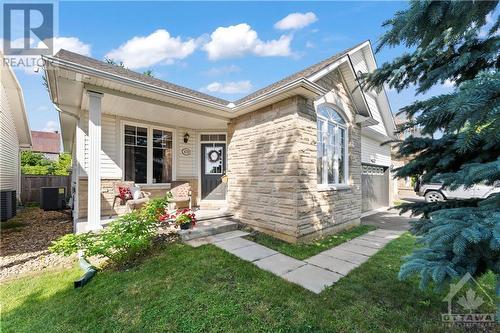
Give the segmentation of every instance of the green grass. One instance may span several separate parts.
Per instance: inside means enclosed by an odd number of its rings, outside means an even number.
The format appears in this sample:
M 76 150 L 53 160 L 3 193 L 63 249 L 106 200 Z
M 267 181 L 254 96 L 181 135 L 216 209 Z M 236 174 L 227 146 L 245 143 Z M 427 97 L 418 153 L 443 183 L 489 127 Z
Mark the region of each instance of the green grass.
M 284 254 L 300 260 L 303 260 L 338 245 L 376 229 L 376 227 L 369 225 L 362 225 L 349 229 L 327 237 L 306 243 L 291 244 L 262 233 L 255 232 L 245 237 L 246 238 Z
M 446 311 L 446 303 L 441 302 L 444 296 L 418 290 L 416 281 L 398 281 L 397 274 L 402 256 L 408 254 L 414 246 L 414 238 L 406 233 L 333 286 L 318 295 L 303 289 L 211 245 L 193 248 L 180 244 L 173 244 L 128 271 L 102 271 L 83 289 L 74 290 L 71 283 L 82 274 L 78 269 L 50 273 L 5 283 L 0 288 L 2 307 L 1 332 L 252 332 L 449 332 L 440 323 L 440 314 Z M 492 293 L 494 283 L 493 274 L 479 281 Z

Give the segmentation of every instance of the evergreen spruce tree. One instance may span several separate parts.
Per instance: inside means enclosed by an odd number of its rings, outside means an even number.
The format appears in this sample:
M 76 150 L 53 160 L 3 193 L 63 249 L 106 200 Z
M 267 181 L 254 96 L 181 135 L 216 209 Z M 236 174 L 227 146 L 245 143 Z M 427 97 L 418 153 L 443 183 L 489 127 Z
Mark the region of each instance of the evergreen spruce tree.
M 412 1 L 406 10 L 396 13 L 394 17 L 383 24 L 389 29 L 380 39 L 377 50 L 402 44 L 411 50 L 366 77 L 368 86 L 380 87 L 385 84 L 400 91 L 414 84 L 418 93 L 423 93 L 436 84 L 450 82 L 454 84 L 453 92 L 416 102 L 401 109 L 411 120 L 398 131 L 416 126 L 420 127 L 424 137 L 411 137 L 395 143 L 399 157 L 415 156 L 409 163 L 396 170 L 396 177 L 421 176 L 422 182 L 441 181 L 446 188 L 455 189 L 461 186 L 468 188 L 480 183 L 497 186 L 500 181 L 500 98 L 499 20 L 496 16 L 497 1 Z M 404 204 L 403 210 L 422 217 L 412 224 L 412 232 L 419 236 L 422 246 L 410 255 L 400 269 L 399 278 L 404 279 L 413 274 L 419 274 L 421 288 L 426 288 L 431 281 L 439 288 L 468 272 L 477 277 L 490 270 L 497 275 L 497 298 L 500 296 L 500 194 L 495 194 L 486 199 L 450 200 L 445 202 Z

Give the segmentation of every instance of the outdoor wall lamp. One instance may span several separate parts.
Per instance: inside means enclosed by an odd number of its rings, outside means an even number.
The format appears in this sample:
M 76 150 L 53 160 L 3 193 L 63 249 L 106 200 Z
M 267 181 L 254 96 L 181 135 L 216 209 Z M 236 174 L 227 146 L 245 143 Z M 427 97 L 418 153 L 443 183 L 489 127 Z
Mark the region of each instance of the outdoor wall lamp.
M 184 143 L 188 143 L 188 141 L 190 136 L 187 132 L 185 133 L 183 139 L 184 137 Z

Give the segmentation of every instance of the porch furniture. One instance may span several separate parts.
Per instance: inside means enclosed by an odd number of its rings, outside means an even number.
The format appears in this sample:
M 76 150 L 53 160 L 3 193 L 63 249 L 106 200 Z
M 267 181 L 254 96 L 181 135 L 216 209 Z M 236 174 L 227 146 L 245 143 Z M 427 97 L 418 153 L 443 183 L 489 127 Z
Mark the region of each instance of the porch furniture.
M 126 205 L 126 211 L 129 212 L 139 208 L 150 200 L 150 193 L 148 192 L 141 191 L 141 198 L 134 200 L 132 197 L 123 199 L 120 193 L 120 188 L 129 188 L 137 186 L 133 181 L 123 181 L 119 182 L 115 182 L 113 186 L 114 194 L 113 204 L 111 212 L 110 217 L 112 217 L 114 210 L 115 205 L 117 200 L 120 200 L 120 205 Z
M 170 192 L 172 195 L 171 203 L 169 205 L 169 209 L 178 208 L 180 203 L 187 203 L 190 210 L 192 207 L 192 195 L 191 186 L 188 181 L 171 181 L 171 187 Z

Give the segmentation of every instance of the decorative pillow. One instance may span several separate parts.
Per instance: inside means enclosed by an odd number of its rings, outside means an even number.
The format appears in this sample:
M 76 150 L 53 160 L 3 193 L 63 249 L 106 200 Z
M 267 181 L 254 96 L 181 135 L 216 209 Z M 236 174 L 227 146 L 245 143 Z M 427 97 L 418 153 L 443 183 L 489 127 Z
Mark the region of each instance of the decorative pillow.
M 132 194 L 129 187 L 118 187 L 119 192 L 119 196 L 121 200 L 128 200 L 132 199 Z
M 135 187 L 130 187 L 130 189 L 131 195 L 133 200 L 137 200 L 142 198 L 142 193 L 140 188 L 133 186 Z

